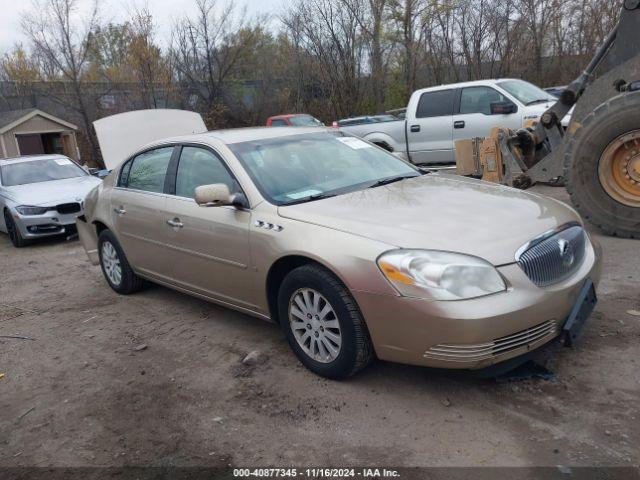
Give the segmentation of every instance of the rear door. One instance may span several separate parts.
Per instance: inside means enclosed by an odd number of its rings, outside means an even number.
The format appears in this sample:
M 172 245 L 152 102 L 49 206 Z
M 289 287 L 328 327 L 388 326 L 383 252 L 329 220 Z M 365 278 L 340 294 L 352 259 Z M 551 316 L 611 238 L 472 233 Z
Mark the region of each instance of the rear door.
M 517 111 L 510 114 L 491 114 L 491 102 L 508 102 L 513 103 L 510 99 L 490 86 L 476 86 L 461 88 L 459 105 L 453 117 L 453 141 L 489 136 L 491 129 L 495 127 L 503 127 L 517 129 L 521 127 L 521 112 Z
M 201 146 L 183 146 L 175 175 L 175 194 L 167 197 L 165 229 L 168 234 L 174 268 L 174 278 L 177 283 L 188 289 L 232 304 L 251 308 L 251 286 L 249 231 L 252 212 L 231 206 L 209 207 L 199 206 L 194 200 L 194 191 L 197 186 L 219 183 L 227 184 L 231 193 L 240 192 L 240 186 L 226 166 L 221 156 L 212 150 Z
M 111 195 L 112 218 L 115 232 L 129 262 L 134 269 L 142 274 L 168 281 L 171 276 L 171 268 L 167 253 L 168 232 L 164 222 L 166 201 L 165 186 L 167 178 L 167 173 L 172 157 L 177 150 L 173 145 L 149 150 L 137 155 L 126 163 L 121 170 L 118 186 L 113 189 Z
M 409 115 L 407 119 L 406 131 L 411 161 L 416 164 L 437 163 L 450 163 L 455 161 L 453 146 L 453 112 L 456 89 L 447 89 L 445 90 L 429 91 L 421 94 L 415 105 L 409 105 Z

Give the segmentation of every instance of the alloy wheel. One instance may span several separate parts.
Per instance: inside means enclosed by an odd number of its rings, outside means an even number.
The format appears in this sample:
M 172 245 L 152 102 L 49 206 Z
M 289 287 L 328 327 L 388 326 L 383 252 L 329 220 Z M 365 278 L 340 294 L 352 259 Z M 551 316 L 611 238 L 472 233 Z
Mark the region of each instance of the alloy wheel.
M 333 308 L 326 298 L 316 290 L 309 288 L 302 288 L 294 292 L 289 301 L 289 320 L 291 329 L 298 344 L 308 357 L 321 363 L 331 363 L 338 357 L 342 343 L 340 324 Z
M 122 269 L 117 251 L 111 242 L 105 240 L 102 245 L 101 256 L 104 269 L 106 275 L 113 285 L 119 286 L 122 280 Z

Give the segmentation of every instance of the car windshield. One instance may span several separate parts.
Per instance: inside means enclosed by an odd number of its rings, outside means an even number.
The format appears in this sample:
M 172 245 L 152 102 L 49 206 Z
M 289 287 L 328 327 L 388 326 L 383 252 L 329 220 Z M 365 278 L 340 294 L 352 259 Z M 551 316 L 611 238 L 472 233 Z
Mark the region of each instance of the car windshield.
M 61 157 L 57 158 L 23 161 L 11 161 L 0 166 L 0 172 L 2 185 L 7 186 L 13 186 L 44 182 L 85 176 L 89 174 L 69 159 Z
M 322 126 L 322 123 L 318 120 L 310 115 L 300 115 L 296 116 L 290 117 L 290 123 L 294 126 Z
M 382 180 L 392 180 L 397 178 L 418 176 L 421 174 L 415 167 L 383 150 L 355 137 L 345 136 L 339 132 L 323 132 L 310 134 L 297 135 L 232 144 L 228 146 L 239 159 L 265 198 L 276 205 L 284 205 L 308 201 L 358 190 L 377 185 Z
M 528 82 L 520 80 L 509 80 L 507 81 L 499 82 L 498 85 L 499 86 L 512 95 L 525 105 L 530 105 L 536 103 L 540 103 L 548 101 L 556 101 L 556 98 L 551 95 L 540 88 Z

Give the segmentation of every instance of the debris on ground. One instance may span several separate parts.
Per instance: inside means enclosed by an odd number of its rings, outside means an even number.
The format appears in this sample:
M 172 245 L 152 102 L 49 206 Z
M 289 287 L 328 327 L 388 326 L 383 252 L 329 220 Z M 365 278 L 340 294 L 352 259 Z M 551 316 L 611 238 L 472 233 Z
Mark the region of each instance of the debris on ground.
M 26 416 L 30 413 L 35 410 L 35 407 L 32 407 L 26 411 L 19 416 L 18 419 L 19 420 L 20 420 Z
M 247 354 L 242 361 L 243 364 L 247 366 L 252 366 L 262 362 L 263 361 L 263 357 L 260 353 L 260 352 L 254 350 Z
M 451 406 L 451 402 L 449 398 L 445 398 L 442 400 L 442 404 L 446 407 L 450 407 Z
M 556 379 L 555 373 L 532 360 L 529 361 L 510 371 L 502 374 L 496 377 L 495 378 L 498 383 L 504 383 L 524 381 L 533 378 L 538 378 L 554 382 Z
M 134 351 L 142 351 L 147 349 L 149 347 L 145 344 L 141 344 L 134 347 Z
M 628 309 L 627 314 L 634 316 L 640 316 L 640 311 L 638 310 L 629 310 Z
M 224 417 L 215 417 L 214 416 L 213 421 L 217 423 L 222 424 L 224 419 L 222 418 Z
M 15 335 L 0 335 L 0 338 L 17 339 L 26 340 L 30 340 L 34 341 L 35 339 L 30 337 Z
M 0 373 L 0 379 L 4 378 L 5 376 L 5 374 L 4 373 Z

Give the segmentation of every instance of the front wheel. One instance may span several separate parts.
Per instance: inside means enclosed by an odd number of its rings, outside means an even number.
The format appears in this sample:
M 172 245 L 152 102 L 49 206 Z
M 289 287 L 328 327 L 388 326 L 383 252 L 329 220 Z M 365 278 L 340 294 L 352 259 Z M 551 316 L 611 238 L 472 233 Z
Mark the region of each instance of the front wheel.
M 5 225 L 10 239 L 15 248 L 20 248 L 26 246 L 29 242 L 23 238 L 14 220 L 8 210 L 4 210 L 4 215 Z
M 357 305 L 347 289 L 332 273 L 317 265 L 305 265 L 294 270 L 285 277 L 280 289 L 278 301 L 280 323 L 291 347 L 301 362 L 314 373 L 328 378 L 339 379 L 351 376 L 366 366 L 374 358 L 373 348 L 366 325 Z
M 128 294 L 133 293 L 139 290 L 143 287 L 143 279 L 136 275 L 130 266 L 120 245 L 113 233 L 108 230 L 105 230 L 99 234 L 98 245 L 99 258 L 102 271 L 107 282 L 114 291 L 121 294 Z

